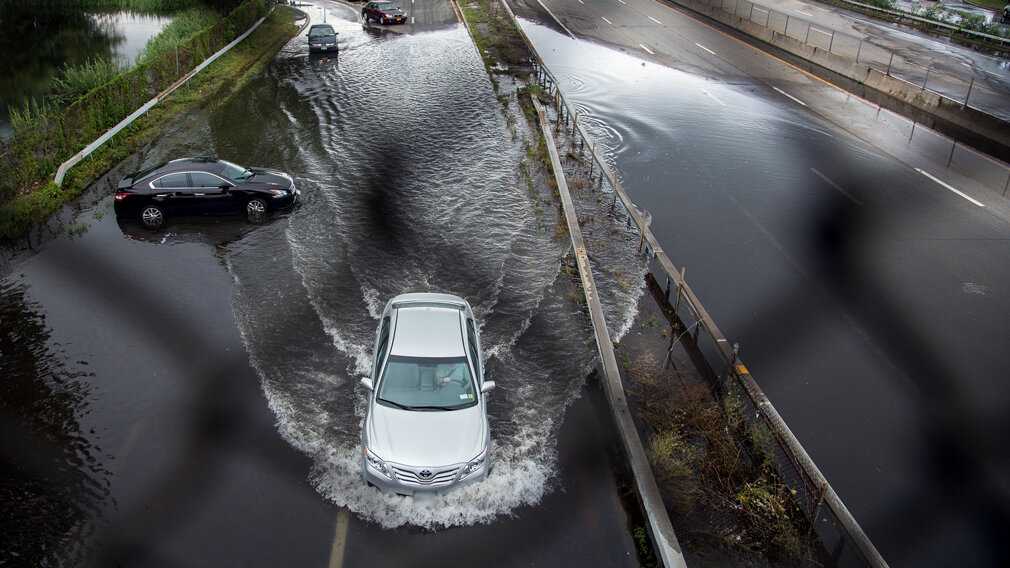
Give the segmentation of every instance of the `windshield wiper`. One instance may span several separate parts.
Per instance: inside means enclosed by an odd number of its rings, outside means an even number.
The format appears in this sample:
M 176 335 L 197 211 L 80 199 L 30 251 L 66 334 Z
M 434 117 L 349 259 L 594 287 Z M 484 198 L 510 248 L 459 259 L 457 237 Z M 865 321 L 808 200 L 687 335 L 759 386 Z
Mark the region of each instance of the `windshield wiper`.
M 379 402 L 391 405 L 398 408 L 406 410 L 413 410 L 419 407 L 414 407 L 406 405 L 401 404 L 396 402 L 381 398 L 375 399 Z
M 451 409 L 450 407 L 436 406 L 412 406 L 408 409 L 415 410 L 431 410 L 446 411 Z

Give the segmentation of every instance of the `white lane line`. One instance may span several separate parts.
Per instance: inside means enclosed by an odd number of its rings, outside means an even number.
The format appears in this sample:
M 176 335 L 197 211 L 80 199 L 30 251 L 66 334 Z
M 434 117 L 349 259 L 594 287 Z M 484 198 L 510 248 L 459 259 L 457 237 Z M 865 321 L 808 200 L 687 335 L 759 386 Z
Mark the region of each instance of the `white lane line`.
M 803 106 L 807 106 L 806 103 L 795 97 L 776 87 L 771 87 L 776 91 L 783 95 L 800 104 Z
M 412 15 L 411 19 L 411 23 L 413 24 L 415 23 L 415 19 Z
M 640 43 L 639 46 L 650 55 L 655 55 L 655 53 L 653 51 L 643 44 Z
M 710 49 L 698 43 L 695 43 L 696 46 L 700 48 L 713 55 L 716 55 L 716 53 Z
M 972 67 L 972 65 L 964 62 L 959 62 L 964 66 L 970 68 Z
M 578 0 L 579 3 L 583 5 L 586 4 L 582 1 L 584 0 Z
M 612 22 L 608 19 L 606 17 L 602 17 L 601 15 L 602 20 L 603 20 L 607 23 L 611 25 L 613 25 L 613 22 Z
M 826 32 L 812 26 L 810 28 L 811 30 L 822 34 L 826 36 L 831 36 L 832 34 L 833 33 Z
M 328 568 L 342 568 L 344 561 L 344 557 L 347 539 L 347 535 L 349 523 L 349 515 L 346 509 L 340 509 L 337 514 L 334 535 L 334 539 L 331 548 L 331 552 L 328 565 Z
M 826 183 L 841 193 L 856 204 L 861 206 L 863 203 L 837 184 L 815 168 L 809 168 L 812 172 Z
M 626 2 L 623 0 L 616 0 L 623 5 L 626 5 Z
M 723 106 L 727 106 L 726 103 L 725 103 L 708 91 L 702 88 L 702 92 L 707 96 L 711 98 L 721 105 Z
M 815 17 L 814 15 L 809 13 L 797 10 L 796 11 L 797 13 L 811 18 Z
M 993 76 L 998 78 L 1002 78 L 1003 76 L 1003 75 L 987 71 L 983 71 L 986 73 Z
M 659 25 L 663 25 L 663 23 L 659 20 L 650 16 L 648 16 L 649 19 L 655 23 Z
M 969 196 L 939 179 L 927 172 L 921 169 L 915 168 L 916 171 L 949 190 L 979 207 L 985 207 L 985 205 L 977 200 Z

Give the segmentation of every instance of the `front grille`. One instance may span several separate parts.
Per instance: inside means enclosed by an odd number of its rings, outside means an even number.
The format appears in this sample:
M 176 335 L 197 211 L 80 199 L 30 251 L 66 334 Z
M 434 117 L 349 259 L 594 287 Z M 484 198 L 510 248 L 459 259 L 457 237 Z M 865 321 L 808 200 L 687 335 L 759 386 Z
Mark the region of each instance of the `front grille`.
M 403 482 L 425 486 L 436 486 L 449 484 L 454 481 L 459 470 L 457 467 L 447 469 L 427 468 L 410 468 L 393 465 L 392 469 L 397 480 Z M 431 471 L 431 476 L 427 478 L 423 478 L 419 473 L 426 470 Z

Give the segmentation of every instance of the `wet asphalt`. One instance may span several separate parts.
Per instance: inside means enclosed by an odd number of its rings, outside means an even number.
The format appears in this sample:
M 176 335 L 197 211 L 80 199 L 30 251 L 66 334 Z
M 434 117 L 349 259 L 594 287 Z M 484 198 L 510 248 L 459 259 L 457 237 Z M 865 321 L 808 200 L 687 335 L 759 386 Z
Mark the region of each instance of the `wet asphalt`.
M 520 14 L 534 20 L 523 24 L 583 119 L 596 132 L 633 198 L 653 215 L 652 228 L 675 263 L 686 266 L 688 279 L 730 340 L 740 342 L 748 367 L 891 566 L 993 566 L 1007 563 L 1002 529 L 1010 511 L 1001 434 L 1006 429 L 1010 392 L 1002 383 L 1002 346 L 1010 336 L 1007 208 L 999 195 L 981 192 L 984 208 L 948 191 L 907 164 L 941 172 L 946 157 L 913 155 L 916 145 L 885 134 L 897 121 L 864 125 L 859 103 L 834 107 L 828 100 L 848 98 L 676 10 L 648 0 L 557 0 L 546 3 L 564 29 L 535 2 L 520 4 Z
M 325 18 L 340 32 L 340 55 L 308 56 L 304 36 L 293 39 L 264 72 L 224 105 L 193 113 L 92 187 L 77 211 L 69 211 L 64 235 L 44 240 L 8 261 L 0 289 L 0 335 L 5 464 L 3 565 L 189 566 L 544 565 L 632 566 L 638 564 L 611 420 L 592 373 L 596 357 L 589 322 L 571 297 L 571 283 L 558 273 L 569 244 L 553 230 L 556 212 L 545 202 L 540 211 L 515 170 L 528 132 L 522 123 L 510 129 L 469 38 L 445 3 L 418 10 L 443 15 L 424 29 L 389 31 L 359 23 L 354 10 L 330 1 Z M 369 358 L 377 308 L 394 293 L 422 289 L 459 293 L 471 301 L 481 321 L 490 377 L 499 383 L 490 409 L 497 464 L 488 481 L 448 495 L 417 500 L 381 494 L 357 478 L 362 395 L 356 381 Z M 277 167 L 292 173 L 305 198 L 300 208 L 265 223 L 175 220 L 164 232 L 150 233 L 114 218 L 108 187 L 126 172 L 169 158 L 210 153 L 244 164 Z M 607 307 L 617 327 L 634 314 L 636 295 L 621 289 Z M 321 10 L 314 5 L 301 8 L 321 21 Z

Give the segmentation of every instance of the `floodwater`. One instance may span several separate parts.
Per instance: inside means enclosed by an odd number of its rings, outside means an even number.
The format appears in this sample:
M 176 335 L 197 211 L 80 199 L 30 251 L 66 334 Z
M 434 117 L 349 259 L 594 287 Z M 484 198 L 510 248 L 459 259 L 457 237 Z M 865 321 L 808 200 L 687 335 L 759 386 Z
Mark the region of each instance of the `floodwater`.
M 171 22 L 172 16 L 164 14 L 151 14 L 129 11 L 91 13 L 53 3 L 4 2 L 0 8 L 0 52 L 4 56 L 0 62 L 0 76 L 4 77 L 0 87 L 0 139 L 10 136 L 9 107 L 21 105 L 29 98 L 43 96 L 48 92 L 50 83 L 61 67 L 76 65 L 98 58 L 114 60 L 124 67 L 132 65 L 149 40 Z
M 259 227 L 238 222 L 176 223 L 157 235 L 114 221 L 103 180 L 90 194 L 98 200 L 70 225 L 70 233 L 13 265 L 0 286 L 0 374 L 5 375 L 4 412 L 23 422 L 18 432 L 48 431 L 46 462 L 34 463 L 35 446 L 20 446 L 15 460 L 34 465 L 2 483 L 9 519 L 23 525 L 2 559 L 76 559 L 65 543 L 127 538 L 119 548 L 100 547 L 98 558 L 133 558 L 139 548 L 160 559 L 182 558 L 172 543 L 179 539 L 204 543 L 189 553 L 223 554 L 230 537 L 244 551 L 267 547 L 253 562 L 305 564 L 328 552 L 334 529 L 324 520 L 329 505 L 347 507 L 358 520 L 380 527 L 444 528 L 495 522 L 538 505 L 547 494 L 560 490 L 557 437 L 569 407 L 577 401 L 597 358 L 590 323 L 562 267 L 571 247 L 567 233 L 556 231 L 557 207 L 549 191 L 530 191 L 516 169 L 531 135 L 513 99 L 514 126 L 505 116 L 469 37 L 462 27 L 413 35 L 377 33 L 329 15 L 340 34 L 341 56 L 307 56 L 303 37 L 292 41 L 262 75 L 221 108 L 192 114 L 141 155 L 110 175 L 173 157 L 213 153 L 238 163 L 279 168 L 292 174 L 305 199 L 299 209 Z M 364 395 L 357 380 L 368 372 L 377 318 L 384 303 L 395 294 L 423 289 L 467 297 L 480 321 L 489 379 L 498 382 L 489 406 L 495 468 L 486 481 L 445 495 L 421 499 L 383 494 L 360 481 L 360 434 Z M 609 323 L 617 336 L 630 325 L 642 287 L 642 265 L 617 237 L 613 251 L 599 250 L 611 276 L 600 283 Z M 615 546 L 607 501 L 590 503 L 600 545 L 622 565 L 636 562 L 627 529 Z M 237 489 L 279 475 L 257 499 L 283 500 L 262 519 Z M 236 499 L 247 518 L 232 527 L 218 500 Z M 47 499 L 63 512 L 57 524 L 34 508 Z M 263 454 L 285 466 L 263 471 Z M 209 481 L 190 478 L 216 466 Z M 557 522 L 577 526 L 561 509 Z M 30 483 L 41 477 L 48 484 L 33 491 Z M 25 421 L 45 415 L 45 427 Z M 471 552 L 481 558 L 492 543 Z
M 633 200 L 653 214 L 652 229 L 677 266 L 686 266 L 689 281 L 730 341 L 739 341 L 749 369 L 868 534 L 892 566 L 1004 565 L 1006 547 L 997 533 L 1006 512 L 1004 495 L 1006 453 L 997 441 L 1010 403 L 1010 391 L 994 379 L 1004 367 L 997 345 L 1010 336 L 1006 283 L 1010 280 L 1006 222 L 957 197 L 875 148 L 778 96 L 752 77 L 763 78 L 761 64 L 734 61 L 734 69 L 671 69 L 611 47 L 569 37 L 525 20 L 522 25 L 616 168 Z M 707 46 L 721 54 L 729 48 L 706 41 Z

